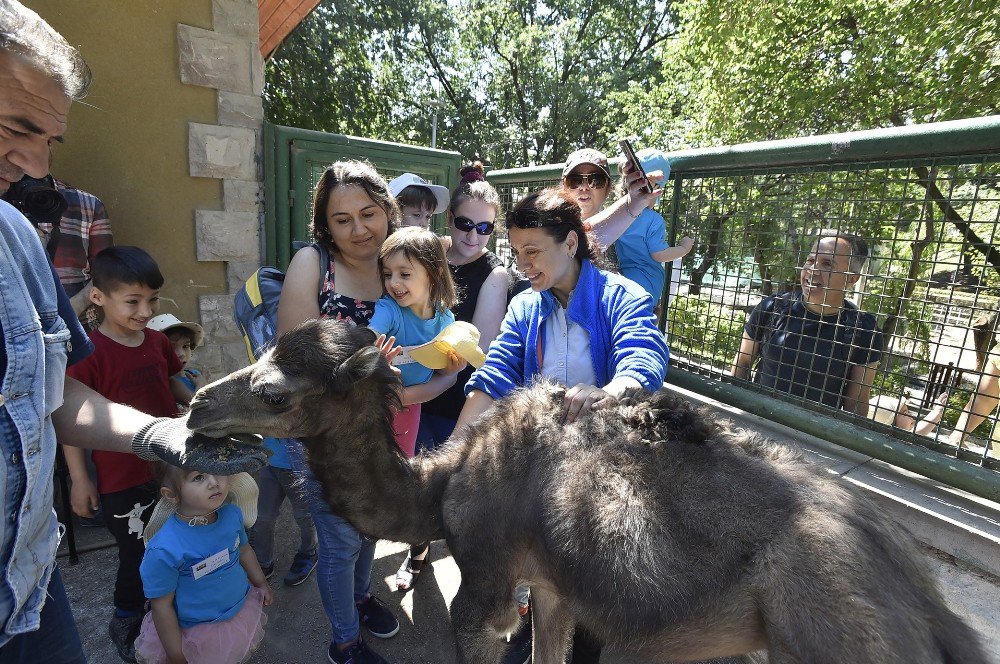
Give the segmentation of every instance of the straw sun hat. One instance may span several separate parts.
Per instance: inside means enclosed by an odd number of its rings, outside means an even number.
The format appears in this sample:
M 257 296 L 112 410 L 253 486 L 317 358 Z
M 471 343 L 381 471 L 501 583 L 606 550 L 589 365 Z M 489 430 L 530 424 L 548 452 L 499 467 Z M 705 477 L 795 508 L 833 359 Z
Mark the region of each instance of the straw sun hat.
M 229 492 L 225 503 L 234 504 L 240 508 L 243 514 L 244 528 L 249 529 L 256 522 L 257 514 L 258 486 L 252 478 L 246 471 L 229 476 Z M 155 506 L 143 534 L 144 543 L 148 545 L 150 540 L 176 511 L 177 503 L 161 497 Z

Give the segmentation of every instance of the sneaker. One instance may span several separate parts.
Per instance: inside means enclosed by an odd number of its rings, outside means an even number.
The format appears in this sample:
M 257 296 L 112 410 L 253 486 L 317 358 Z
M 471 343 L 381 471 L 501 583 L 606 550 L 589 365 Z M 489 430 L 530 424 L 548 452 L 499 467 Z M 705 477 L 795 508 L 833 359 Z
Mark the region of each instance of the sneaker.
M 369 596 L 357 605 L 360 624 L 368 629 L 371 635 L 380 638 L 390 638 L 399 632 L 400 625 L 397 619 L 385 604 L 375 596 Z
M 530 664 L 532 655 L 532 629 L 530 613 L 530 608 L 526 614 L 526 621 L 522 622 L 518 630 L 509 637 L 507 650 L 502 661 L 505 664 Z
M 283 583 L 288 586 L 296 586 L 304 582 L 310 575 L 317 566 L 318 558 L 316 553 L 310 554 L 297 553 L 295 556 L 288 572 L 283 579 Z
M 335 644 L 331 644 L 328 650 L 328 661 L 332 664 L 389 664 L 386 660 L 376 653 L 369 649 L 360 637 L 358 642 L 349 647 L 343 651 L 339 650 Z
M 266 566 L 261 565 L 262 572 L 267 580 L 271 580 L 275 570 L 275 566 L 272 562 L 272 565 Z
M 143 615 L 141 612 L 133 616 L 123 617 L 113 617 L 108 626 L 109 635 L 120 658 L 130 664 L 136 664 L 135 647 L 135 641 L 140 632 Z

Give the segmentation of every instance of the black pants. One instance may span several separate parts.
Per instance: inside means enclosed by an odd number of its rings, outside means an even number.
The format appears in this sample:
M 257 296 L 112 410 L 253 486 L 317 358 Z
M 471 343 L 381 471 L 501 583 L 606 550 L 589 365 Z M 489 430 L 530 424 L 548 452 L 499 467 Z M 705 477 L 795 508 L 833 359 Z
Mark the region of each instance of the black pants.
M 117 492 L 100 495 L 106 526 L 116 540 L 119 556 L 119 562 L 114 593 L 114 606 L 120 610 L 137 612 L 142 611 L 145 601 L 139 569 L 144 552 L 144 544 L 141 538 L 143 530 L 159 497 L 159 492 L 154 484 L 148 483 Z
M 603 646 L 592 634 L 577 624 L 574 632 L 573 639 L 571 664 L 596 664 L 599 662 Z

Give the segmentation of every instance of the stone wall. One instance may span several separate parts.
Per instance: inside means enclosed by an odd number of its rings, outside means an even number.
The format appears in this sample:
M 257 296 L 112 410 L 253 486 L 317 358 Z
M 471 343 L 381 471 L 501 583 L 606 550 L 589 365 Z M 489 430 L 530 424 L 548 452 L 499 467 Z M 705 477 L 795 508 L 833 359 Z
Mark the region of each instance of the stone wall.
M 263 220 L 262 107 L 263 63 L 258 44 L 258 13 L 256 0 L 212 0 L 213 31 L 182 24 L 177 27 L 180 80 L 186 84 L 211 88 L 217 91 L 217 124 L 189 123 L 188 142 L 190 176 L 219 179 L 223 185 L 222 209 L 200 209 L 195 212 L 197 261 L 221 261 L 226 263 L 228 292 L 200 295 L 198 301 L 200 318 L 206 334 L 206 345 L 198 351 L 197 363 L 212 377 L 218 377 L 247 364 L 245 347 L 233 322 L 233 294 L 261 263 L 261 231 Z

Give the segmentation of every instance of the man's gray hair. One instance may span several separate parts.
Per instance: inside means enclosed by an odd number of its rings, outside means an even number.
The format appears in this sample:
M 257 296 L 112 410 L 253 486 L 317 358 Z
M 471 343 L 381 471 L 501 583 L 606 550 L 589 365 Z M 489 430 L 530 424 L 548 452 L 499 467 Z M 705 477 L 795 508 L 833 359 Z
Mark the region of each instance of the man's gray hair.
M 870 256 L 867 242 L 858 235 L 841 231 L 836 229 L 819 229 L 814 245 L 822 239 L 831 237 L 844 240 L 849 243 L 851 251 L 849 266 L 849 270 L 853 273 L 861 274 Z
M 0 50 L 16 54 L 26 59 L 44 74 L 57 82 L 69 99 L 78 100 L 85 96 L 91 82 L 91 71 L 79 52 L 37 14 L 16 0 L 0 0 Z

